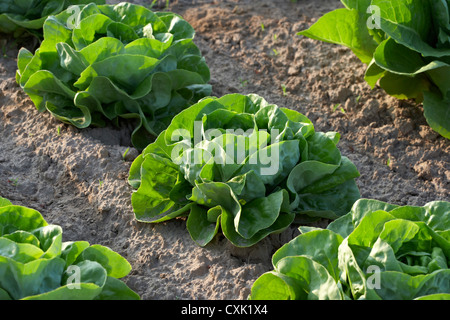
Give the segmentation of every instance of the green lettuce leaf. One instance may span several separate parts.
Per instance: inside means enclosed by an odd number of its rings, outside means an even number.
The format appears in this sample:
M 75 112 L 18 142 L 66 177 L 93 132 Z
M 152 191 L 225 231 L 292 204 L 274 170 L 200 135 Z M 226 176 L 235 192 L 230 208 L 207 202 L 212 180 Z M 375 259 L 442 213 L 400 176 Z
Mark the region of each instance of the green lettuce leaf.
M 355 1 L 341 0 L 346 8 L 336 10 L 326 14 L 308 29 L 300 32 L 299 34 L 318 40 L 345 46 L 351 49 L 367 67 L 365 79 L 373 89 L 377 83 L 390 95 L 400 99 L 414 99 L 419 103 L 423 103 L 424 115 L 431 128 L 446 138 L 450 138 L 450 71 L 450 13 L 448 1 L 444 0 L 428 1 L 402 0 L 389 1 L 379 0 L 363 0 Z
M 55 225 L 49 225 L 38 211 L 25 207 L 13 205 L 6 199 L 0 198 L 5 206 L 0 207 L 0 300 L 103 300 L 140 299 L 139 295 L 129 288 L 121 279 L 129 274 L 131 267 L 127 260 L 117 253 L 106 247 L 98 245 L 90 245 L 87 241 L 67 242 L 62 242 L 62 227 Z
M 334 219 L 347 213 L 353 204 L 361 196 L 354 180 L 360 175 L 357 169 L 348 158 L 342 157 L 337 146 L 339 135 L 334 132 L 326 133 L 316 132 L 310 120 L 296 111 L 280 108 L 255 95 L 230 94 L 219 98 L 213 97 L 205 98 L 176 115 L 167 129 L 160 134 L 154 143 L 150 144 L 132 164 L 129 175 L 129 182 L 136 190 L 132 195 L 132 206 L 138 221 L 156 223 L 187 215 L 187 228 L 193 240 L 201 246 L 206 246 L 220 230 L 226 238 L 236 246 L 247 247 L 258 242 L 270 234 L 283 231 L 299 217 L 309 221 L 323 218 Z
M 48 18 L 43 25 L 44 39 L 38 50 L 33 54 L 24 48 L 19 52 L 18 59 L 17 81 L 33 102 L 39 111 L 47 111 L 60 121 L 82 128 L 93 126 L 105 126 L 108 122 L 117 126 L 121 120 L 131 122 L 135 127 L 132 133 L 131 141 L 136 148 L 142 150 L 168 126 L 174 115 L 211 93 L 210 72 L 205 60 L 193 41 L 194 29 L 178 15 L 171 13 L 157 14 L 144 7 L 124 2 L 117 5 L 98 5 L 94 3 L 76 6 Z
M 319 299 L 386 300 L 433 300 L 448 299 L 450 292 L 450 272 L 448 264 L 450 256 L 449 226 L 450 203 L 443 201 L 431 202 L 422 207 L 414 206 L 399 206 L 371 199 L 359 199 L 349 213 L 331 223 L 327 229 L 301 227 L 301 234 L 280 248 L 272 257 L 274 270 L 264 274 L 254 282 L 249 299 L 257 300 L 293 299 L 306 300 Z

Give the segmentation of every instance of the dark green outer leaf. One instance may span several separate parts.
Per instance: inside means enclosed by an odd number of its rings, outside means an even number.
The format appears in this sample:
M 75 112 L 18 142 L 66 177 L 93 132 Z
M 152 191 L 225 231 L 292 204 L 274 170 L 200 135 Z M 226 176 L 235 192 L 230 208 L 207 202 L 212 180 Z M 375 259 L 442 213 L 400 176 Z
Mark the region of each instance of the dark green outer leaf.
M 391 1 L 379 0 L 372 0 L 372 5 L 378 6 L 381 11 L 381 29 L 398 43 L 418 52 L 426 57 L 441 57 L 450 56 L 450 48 L 442 49 L 438 49 L 427 43 L 432 31 L 432 26 L 429 22 L 432 18 L 431 13 L 431 9 L 428 1 L 400 0 Z
M 240 235 L 247 239 L 251 238 L 259 231 L 268 228 L 275 223 L 282 209 L 284 203 L 289 202 L 287 193 L 284 189 L 271 194 L 265 198 L 256 199 L 244 205 L 240 214 L 235 219 L 237 225 L 236 230 Z
M 398 43 L 391 38 L 390 38 L 380 43 L 374 54 L 375 61 L 379 66 L 388 71 L 398 74 L 412 76 L 429 71 L 431 70 L 449 66 L 447 63 L 437 60 L 427 63 L 423 58 L 420 53 L 412 50 Z
M 430 92 L 426 92 L 424 95 L 424 104 L 423 102 L 424 114 L 426 119 L 431 128 L 440 134 L 444 137 L 450 140 L 450 97 L 442 99 L 442 97 L 438 94 Z
M 192 238 L 198 245 L 202 247 L 207 245 L 214 237 L 217 233 L 220 225 L 220 216 L 223 212 L 221 207 L 212 208 L 208 210 L 197 205 L 193 205 L 190 212 L 189 216 L 187 220 L 187 228 Z M 208 218 L 208 214 L 209 214 L 211 210 L 216 210 L 218 214 L 215 219 L 215 221 L 211 221 L 212 219 Z

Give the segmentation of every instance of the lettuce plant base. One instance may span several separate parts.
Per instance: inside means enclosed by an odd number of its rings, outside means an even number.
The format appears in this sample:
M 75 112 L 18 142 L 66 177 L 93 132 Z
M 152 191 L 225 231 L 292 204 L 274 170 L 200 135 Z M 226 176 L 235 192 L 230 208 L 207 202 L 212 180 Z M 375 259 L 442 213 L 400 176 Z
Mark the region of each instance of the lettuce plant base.
M 449 200 L 450 143 L 429 130 L 421 109 L 413 103 L 399 101 L 388 96 L 380 89 L 371 89 L 364 81 L 365 68 L 350 50 L 300 37 L 295 35 L 325 13 L 337 8 L 341 2 L 329 0 L 309 2 L 274 1 L 262 0 L 257 7 L 251 0 L 240 1 L 237 7 L 235 1 L 196 1 L 180 0 L 169 9 L 183 16 L 196 30 L 195 40 L 210 68 L 214 95 L 221 96 L 230 93 L 256 93 L 272 103 L 297 110 L 308 117 L 319 131 L 336 131 L 342 134 L 339 148 L 359 169 L 362 176 L 356 180 L 363 196 L 401 205 L 420 205 L 437 200 Z M 183 220 L 154 225 L 142 224 L 135 221 L 130 201 L 131 188 L 126 181 L 131 161 L 139 154 L 133 147 L 123 156 L 131 144 L 130 137 L 133 128 L 129 126 L 79 129 L 61 123 L 46 113 L 39 113 L 15 82 L 16 58 L 18 50 L 11 39 L 7 39 L 6 57 L 0 57 L 0 195 L 18 204 L 37 209 L 49 222 L 63 226 L 66 241 L 82 239 L 110 247 L 128 260 L 134 270 L 123 280 L 144 299 L 246 299 L 253 283 L 261 274 L 272 269 L 271 260 L 273 252 L 299 234 L 295 225 L 280 234 L 272 235 L 251 248 L 237 248 L 218 235 L 206 248 L 199 248 L 190 237 Z M 326 227 L 329 221 L 321 221 L 317 226 Z M 162 10 L 166 1 L 159 1 L 162 5 L 153 9 Z M 287 88 L 284 96 L 282 84 Z M 134 0 L 138 4 L 145 1 Z

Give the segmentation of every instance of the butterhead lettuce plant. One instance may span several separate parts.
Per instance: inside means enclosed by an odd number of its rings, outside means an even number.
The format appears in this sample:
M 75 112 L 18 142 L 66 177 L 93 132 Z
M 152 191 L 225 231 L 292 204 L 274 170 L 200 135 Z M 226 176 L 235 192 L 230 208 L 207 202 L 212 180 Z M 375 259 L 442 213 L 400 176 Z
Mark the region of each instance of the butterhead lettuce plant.
M 375 200 L 359 199 L 349 213 L 334 221 L 325 229 L 299 227 L 303 233 L 283 246 L 274 254 L 272 259 L 274 270 L 266 273 L 256 280 L 252 287 L 251 299 L 285 300 L 289 299 L 310 300 L 339 300 L 343 299 L 362 300 L 401 300 L 450 299 L 450 218 L 450 203 L 443 201 L 431 202 L 422 207 L 412 206 L 399 206 Z
M 39 212 L 33 209 L 15 205 L 0 196 L 0 300 L 131 300 L 136 300 L 140 298 L 138 294 L 133 291 L 120 279 L 126 276 L 131 271 L 131 267 L 127 260 L 117 253 L 106 247 L 99 245 L 91 245 L 85 241 L 63 242 L 62 237 L 63 230 L 60 226 L 48 224 Z
M 208 244 L 220 230 L 226 238 L 236 246 L 245 247 L 253 245 L 271 233 L 280 232 L 296 220 L 311 222 L 319 218 L 335 219 L 347 213 L 353 204 L 360 196 L 355 180 L 359 175 L 357 168 L 348 158 L 342 156 L 337 146 L 340 135 L 334 132 L 316 132 L 310 120 L 299 112 L 273 105 L 256 95 L 229 94 L 220 98 L 208 97 L 175 116 L 166 130 L 162 132 L 154 143 L 150 144 L 133 163 L 129 175 L 129 182 L 136 190 L 132 195 L 132 204 L 137 220 L 144 222 L 157 223 L 187 215 L 187 228 L 194 241 L 201 246 Z
M 30 0 L 26 1 L 22 0 L 2 0 L 0 4 L 0 32 L 7 33 L 11 33 L 25 29 L 35 31 L 41 33 L 44 22 L 48 16 L 57 14 L 71 6 L 90 3 L 105 4 L 105 0 Z
M 165 12 L 155 13 L 144 7 L 124 2 L 117 5 L 97 5 L 93 3 L 85 6 L 75 6 L 55 16 L 50 16 L 43 25 L 44 39 L 39 49 L 33 54 L 26 49 L 21 49 L 18 56 L 17 81 L 40 111 L 49 111 L 55 118 L 80 128 L 85 128 L 89 126 L 104 126 L 107 122 L 118 123 L 120 119 L 134 120 L 136 127 L 132 134 L 132 142 L 135 147 L 142 149 L 163 130 L 167 127 L 174 115 L 210 93 L 212 88 L 208 83 L 210 76 L 209 69 L 199 49 L 193 42 L 195 32 L 191 25 L 176 14 Z
M 367 64 L 365 79 L 372 88 L 378 83 L 387 93 L 400 99 L 415 99 L 418 103 L 423 102 L 424 115 L 431 128 L 446 138 L 450 139 L 450 0 L 396 0 L 392 1 L 378 0 L 341 0 L 346 7 L 327 13 L 308 29 L 298 33 L 311 38 L 349 47 L 363 63 Z

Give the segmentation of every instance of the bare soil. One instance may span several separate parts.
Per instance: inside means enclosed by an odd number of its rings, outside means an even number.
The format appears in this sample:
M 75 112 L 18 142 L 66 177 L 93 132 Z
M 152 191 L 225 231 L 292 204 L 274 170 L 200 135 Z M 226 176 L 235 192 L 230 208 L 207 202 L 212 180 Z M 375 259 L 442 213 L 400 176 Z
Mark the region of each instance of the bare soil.
M 220 96 L 230 93 L 257 93 L 272 103 L 297 110 L 310 118 L 318 131 L 336 131 L 341 134 L 340 151 L 355 163 L 362 175 L 357 180 L 362 196 L 402 205 L 421 205 L 434 200 L 450 200 L 450 142 L 430 130 L 425 120 L 422 107 L 411 101 L 400 101 L 390 97 L 380 88 L 371 89 L 364 81 L 365 66 L 346 48 L 316 41 L 295 35 L 299 31 L 305 29 L 325 13 L 342 6 L 338 0 L 299 1 L 279 0 L 239 1 L 179 0 L 170 2 L 169 10 L 182 15 L 196 30 L 196 41 L 211 68 L 213 95 Z M 83 240 L 107 246 L 127 258 L 134 269 L 124 281 L 144 299 L 246 299 L 253 282 L 264 272 L 272 269 L 270 256 L 282 245 L 299 234 L 295 225 L 279 235 L 272 235 L 249 249 L 235 248 L 220 234 L 206 248 L 200 248 L 191 240 L 184 219 L 155 225 L 140 223 L 135 220 L 130 201 L 133 190 L 127 183 L 128 170 L 138 151 L 131 148 L 124 159 L 123 155 L 130 145 L 131 128 L 124 124 L 120 127 L 92 128 L 80 130 L 55 120 L 49 113 L 39 113 L 15 81 L 16 57 L 21 45 L 4 36 L 0 40 L 6 56 L 0 57 L 0 196 L 8 198 L 16 204 L 31 207 L 41 212 L 48 222 L 61 225 L 64 231 L 64 241 Z M 164 10 L 165 1 L 160 1 L 153 10 Z M 149 6 L 150 1 L 128 1 Z

